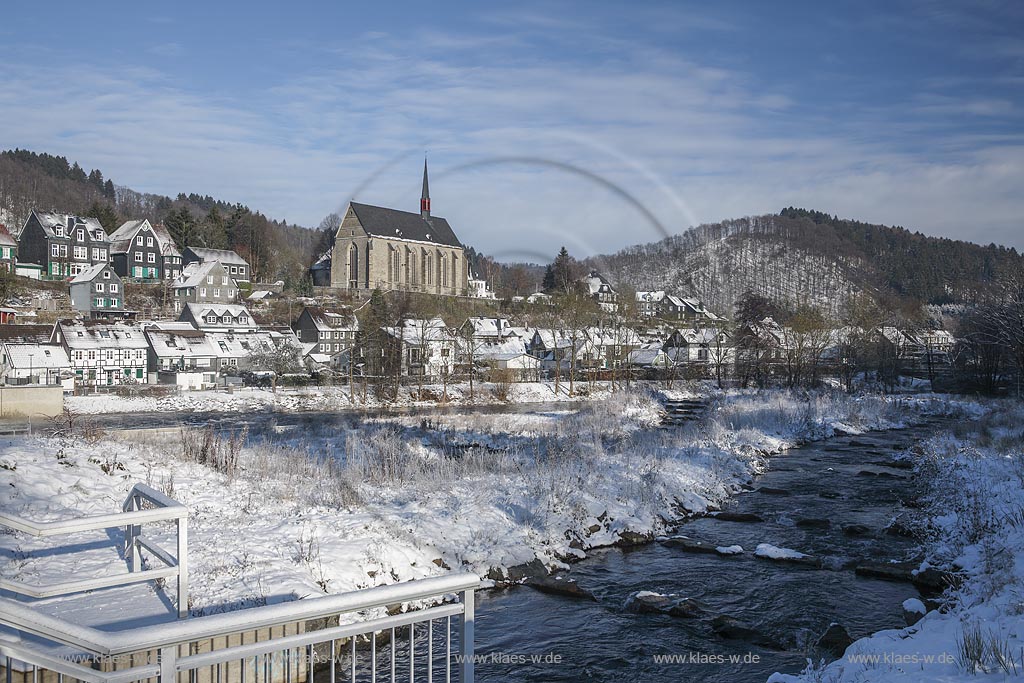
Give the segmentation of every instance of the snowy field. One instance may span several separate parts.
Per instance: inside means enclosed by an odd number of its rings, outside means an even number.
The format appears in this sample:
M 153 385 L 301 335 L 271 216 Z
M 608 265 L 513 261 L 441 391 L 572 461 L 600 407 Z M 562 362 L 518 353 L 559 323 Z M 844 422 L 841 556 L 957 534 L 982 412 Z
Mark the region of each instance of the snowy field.
M 146 482 L 189 506 L 192 609 L 202 613 L 398 582 L 463 568 L 498 581 L 516 578 L 526 564 L 556 568 L 598 546 L 645 540 L 669 528 L 679 516 L 712 509 L 767 466 L 767 457 L 806 440 L 828 437 L 836 427 L 851 432 L 899 426 L 916 412 L 943 409 L 940 403 L 842 395 L 747 392 L 716 397 L 706 419 L 679 429 L 657 430 L 660 404 L 644 393 L 618 394 L 578 409 L 534 415 L 490 414 L 426 424 L 401 418 L 375 420 L 352 427 L 329 426 L 256 435 L 210 438 L 201 430 L 141 436 L 95 434 L 5 440 L 0 457 L 0 507 L 41 520 L 115 511 L 134 482 Z M 53 542 L 12 534 L 0 536 L 0 546 L 12 560 L 1 571 L 8 577 L 86 576 L 120 570 L 111 538 L 76 539 L 80 549 L 55 561 L 48 550 Z
M 348 386 L 292 388 L 281 388 L 276 391 L 258 388 L 241 388 L 229 393 L 223 390 L 188 391 L 169 396 L 153 397 L 141 396 L 131 397 L 108 394 L 70 396 L 65 399 L 65 405 L 76 413 L 87 414 L 153 412 L 244 412 L 272 410 L 287 411 L 319 411 L 352 408 L 379 408 L 389 406 L 437 406 L 441 397 L 446 396 L 445 404 L 460 405 L 513 404 L 555 402 L 582 402 L 605 398 L 615 392 L 608 382 L 577 383 L 574 394 L 570 396 L 568 382 L 561 381 L 556 392 L 554 381 L 514 383 L 507 386 L 507 395 L 499 398 L 503 392 L 490 383 L 476 382 L 471 393 L 468 383 L 452 384 L 446 389 L 439 385 L 428 385 L 423 388 L 436 400 L 417 400 L 418 386 L 403 386 L 396 400 L 385 402 L 373 396 L 371 389 L 364 398 L 360 385 L 351 396 Z M 658 385 L 665 394 L 673 398 L 695 397 L 695 390 L 685 388 L 681 382 L 676 382 L 672 388 Z M 647 384 L 634 382 L 635 386 L 641 387 Z
M 958 573 L 963 585 L 947 591 L 941 605 L 915 624 L 905 629 L 884 631 L 855 642 L 842 658 L 826 666 L 812 661 L 802 676 L 774 675 L 772 683 L 856 683 L 984 681 L 1021 680 L 1024 676 L 1024 408 L 1018 403 L 993 403 L 927 441 L 917 453 L 923 474 L 931 482 L 927 509 L 919 521 L 918 531 L 925 540 L 928 556 L 921 569 L 932 567 Z M 921 604 L 904 606 L 920 611 Z

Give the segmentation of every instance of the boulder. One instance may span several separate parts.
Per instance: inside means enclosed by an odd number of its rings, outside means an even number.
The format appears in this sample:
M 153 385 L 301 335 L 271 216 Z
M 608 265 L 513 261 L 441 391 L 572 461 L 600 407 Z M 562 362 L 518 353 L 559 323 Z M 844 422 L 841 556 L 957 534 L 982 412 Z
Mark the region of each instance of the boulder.
M 819 638 L 816 643 L 816 647 L 820 650 L 830 653 L 836 658 L 841 657 L 849 646 L 853 643 L 853 639 L 844 627 L 836 623 L 832 623 L 824 633 Z
M 548 573 L 546 567 L 540 559 L 536 558 L 526 563 L 509 567 L 507 573 L 508 580 L 512 582 L 519 582 L 525 579 L 546 577 Z
M 926 607 L 922 601 L 915 598 L 904 600 L 902 604 L 904 620 L 908 627 L 914 625 L 924 617 L 927 611 Z
M 743 640 L 770 649 L 780 650 L 784 649 L 778 641 L 735 618 L 727 615 L 718 615 L 712 621 L 711 626 L 713 631 L 722 638 L 733 640 Z
M 757 523 L 762 522 L 765 520 L 758 515 L 752 513 L 734 512 L 723 511 L 715 513 L 709 516 L 714 519 L 722 521 L 749 523 Z
M 842 526 L 842 531 L 845 536 L 852 537 L 860 537 L 869 535 L 873 532 L 868 526 L 861 524 L 848 524 Z
M 916 538 L 916 534 L 912 528 L 900 519 L 895 519 L 884 530 L 887 535 L 913 539 Z
M 690 598 L 677 598 L 671 595 L 666 595 L 648 591 L 641 591 L 631 595 L 627 600 L 624 607 L 628 610 L 640 614 L 666 614 L 673 617 L 682 618 L 697 618 L 704 614 L 703 608 L 694 600 Z
M 528 579 L 526 584 L 538 591 L 543 593 L 587 600 L 596 601 L 596 597 L 591 593 L 583 588 L 573 579 L 567 579 L 560 577 L 547 576 Z
M 625 530 L 619 533 L 619 536 L 614 545 L 620 547 L 629 547 L 641 545 L 649 543 L 654 539 L 654 535 L 651 533 L 636 532 L 631 530 Z
M 897 562 L 893 563 L 875 562 L 864 562 L 859 564 L 855 568 L 855 573 L 859 576 L 884 579 L 889 580 L 911 582 L 913 577 L 913 572 L 917 568 L 917 564 L 912 562 Z
M 692 553 L 717 554 L 716 546 L 683 536 L 667 538 L 663 540 L 662 544 L 669 547 Z

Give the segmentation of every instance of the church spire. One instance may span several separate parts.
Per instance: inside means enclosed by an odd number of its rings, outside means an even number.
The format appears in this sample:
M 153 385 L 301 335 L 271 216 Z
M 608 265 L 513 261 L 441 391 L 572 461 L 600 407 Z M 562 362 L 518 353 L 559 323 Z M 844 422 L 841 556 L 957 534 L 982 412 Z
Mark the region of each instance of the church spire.
M 421 199 L 420 201 L 421 217 L 426 220 L 430 218 L 430 202 L 428 180 L 427 161 L 425 156 L 424 163 L 422 189 Z

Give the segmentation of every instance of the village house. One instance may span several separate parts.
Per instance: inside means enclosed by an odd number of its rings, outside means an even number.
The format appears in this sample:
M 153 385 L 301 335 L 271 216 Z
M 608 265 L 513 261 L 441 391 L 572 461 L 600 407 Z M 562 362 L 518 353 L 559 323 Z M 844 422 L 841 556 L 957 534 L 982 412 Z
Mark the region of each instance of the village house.
M 71 364 L 66 351 L 62 346 L 51 342 L 53 325 L 0 325 L 0 380 L 6 384 L 60 384 L 65 381 L 69 390 L 73 388 L 71 377 Z
M 402 321 L 400 325 L 382 328 L 391 342 L 386 348 L 386 353 L 399 355 L 402 375 L 413 377 L 435 378 L 453 375 L 459 346 L 458 339 L 441 318 L 436 317 L 429 319 L 407 319 Z
M 307 353 L 313 353 L 330 358 L 352 347 L 355 343 L 358 330 L 358 322 L 355 316 L 350 312 L 333 311 L 316 306 L 306 306 L 292 326 L 297 339 L 304 345 L 314 344 L 315 348 L 310 349 Z M 316 359 L 320 362 L 324 359 Z
M 618 311 L 618 294 L 606 278 L 595 270 L 591 270 L 589 274 L 580 280 L 593 300 L 597 302 L 600 308 L 605 312 L 614 313 Z
M 152 375 L 151 382 L 161 384 L 173 384 L 185 389 L 203 389 L 215 387 L 219 355 L 214 343 L 204 332 L 193 328 L 164 330 L 154 326 L 146 329 L 145 335 L 149 345 L 148 353 L 149 365 Z
M 124 292 L 122 280 L 109 264 L 102 263 L 90 267 L 72 278 L 69 287 L 72 308 L 93 318 L 127 317 L 132 314 L 124 309 Z
M 704 326 L 715 325 L 719 326 L 724 323 L 724 319 L 710 311 L 701 301 L 695 298 L 675 296 L 660 290 L 636 292 L 636 301 L 639 314 L 646 317 L 654 317 L 664 320 L 687 323 L 693 326 Z
M 732 347 L 730 335 L 726 331 L 716 328 L 679 328 L 674 330 L 662 347 L 673 364 L 681 365 L 691 363 L 731 363 L 734 357 L 734 351 Z
M 251 280 L 251 268 L 249 263 L 235 252 L 230 250 L 210 249 L 201 247 L 187 246 L 183 254 L 184 263 L 186 266 L 191 263 L 206 263 L 218 261 L 224 266 L 231 278 L 238 282 L 247 283 Z
M 134 323 L 96 320 L 80 321 L 62 320 L 55 325 L 50 342 L 60 344 L 68 354 L 75 377 L 76 386 L 100 387 L 127 384 L 142 384 L 148 381 L 148 357 L 149 345 L 141 328 Z
M 15 274 L 18 255 L 18 243 L 10 233 L 4 224 L 0 224 L 0 271 Z
M 331 249 L 318 260 L 311 270 L 314 285 L 327 287 L 357 294 L 364 294 L 374 289 L 427 293 L 450 296 L 468 296 L 468 263 L 462 246 L 446 219 L 431 215 L 426 163 L 419 214 L 353 202 L 349 204 L 336 231 Z
M 123 278 L 130 278 L 144 282 L 156 282 L 173 279 L 180 274 L 182 267 L 182 256 L 169 234 L 162 224 L 153 225 L 147 219 L 126 221 L 111 236 L 111 261 L 116 272 Z
M 232 304 L 238 300 L 237 282 L 230 276 L 229 268 L 217 261 L 190 262 L 171 283 L 171 288 L 175 312 L 181 312 L 187 303 L 199 304 L 203 303 Z
M 577 365 L 593 369 L 614 369 L 624 364 L 630 352 L 639 348 L 642 344 L 640 337 L 635 331 L 627 327 L 592 327 L 585 330 L 584 342 L 577 351 Z
M 18 236 L 18 256 L 21 261 L 41 265 L 46 278 L 59 279 L 77 275 L 92 266 L 109 262 L 111 245 L 109 237 L 97 219 L 63 214 L 33 211 Z

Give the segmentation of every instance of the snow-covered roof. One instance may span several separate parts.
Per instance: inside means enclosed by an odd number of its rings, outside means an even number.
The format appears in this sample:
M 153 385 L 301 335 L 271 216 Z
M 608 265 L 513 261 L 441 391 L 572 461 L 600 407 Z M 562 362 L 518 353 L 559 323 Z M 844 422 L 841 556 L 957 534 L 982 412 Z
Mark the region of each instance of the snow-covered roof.
M 240 332 L 208 331 L 206 335 L 215 354 L 220 358 L 245 358 L 255 351 L 270 350 L 274 349 L 274 343 L 269 333 L 262 331 Z
M 73 349 L 122 348 L 126 349 L 147 348 L 148 344 L 141 326 L 121 321 L 116 322 L 91 320 L 85 321 L 64 320 L 57 323 L 58 328 L 67 345 Z
M 440 317 L 429 319 L 404 319 L 401 326 L 386 327 L 382 328 L 385 332 L 393 337 L 402 339 L 405 343 L 417 345 L 433 342 L 448 342 L 453 341 L 455 337 Z
M 595 295 L 601 293 L 608 293 L 613 294 L 615 291 L 608 280 L 594 269 L 588 275 L 581 278 L 581 282 L 587 286 L 591 295 Z
M 510 336 L 519 336 L 507 319 L 488 317 L 468 317 L 464 325 L 472 326 L 474 337 L 485 338 L 506 338 Z
M 34 214 L 48 237 L 56 237 L 54 229 L 60 227 L 66 237 L 73 230 L 81 228 L 88 230 L 94 241 L 109 242 L 109 237 L 98 220 L 90 217 L 81 217 L 72 215 L 49 212 L 33 211 Z
M 247 308 L 243 305 L 235 304 L 197 303 L 188 302 L 182 313 L 182 319 L 187 314 L 201 327 L 206 327 L 206 319 L 212 315 L 218 318 L 218 325 L 228 323 L 220 323 L 220 319 L 231 318 L 233 326 L 235 320 L 242 325 L 255 327 L 255 322 Z
M 637 346 L 641 344 L 641 340 L 638 334 L 634 330 L 624 327 L 617 329 L 613 329 L 592 327 L 585 330 L 586 336 L 593 344 L 603 346 L 613 346 L 618 345 Z
M 5 324 L 0 326 L 0 343 L 17 344 L 29 344 L 48 343 L 52 335 L 53 329 L 53 325 L 27 324 Z
M 257 302 L 262 301 L 273 296 L 273 292 L 266 290 L 254 290 L 246 299 L 250 301 Z
M 215 260 L 214 261 L 192 262 L 185 266 L 180 274 L 173 282 L 172 287 L 178 289 L 195 288 L 206 284 L 206 278 L 213 269 L 221 264 Z M 229 277 L 229 281 L 235 286 L 232 281 Z
M 207 336 L 204 332 L 196 330 L 183 330 L 167 331 L 149 328 L 145 333 L 153 353 L 159 358 L 175 358 L 215 357 L 217 354 Z
M 627 355 L 626 362 L 632 365 L 645 366 L 665 364 L 670 358 L 660 349 L 656 348 L 643 348 L 631 351 Z
M 308 315 L 316 328 L 321 331 L 350 330 L 354 330 L 358 329 L 358 322 L 355 316 L 351 312 L 326 309 L 319 306 L 306 306 L 304 310 Z
M 146 219 L 128 220 L 110 235 L 112 253 L 123 253 L 128 251 L 137 234 L 145 228 L 151 232 L 160 248 L 161 254 L 165 256 L 181 256 L 169 233 L 162 223 L 152 224 Z
M 250 265 L 245 260 L 234 251 L 228 250 L 212 249 L 201 247 L 188 246 L 187 249 L 202 261 L 219 261 L 226 264 L 245 265 Z
M 5 225 L 0 224 L 0 246 L 11 246 L 15 247 L 18 245 L 16 240 L 10 233 Z
M 70 280 L 70 284 L 77 284 L 90 283 L 102 274 L 106 269 L 110 268 L 111 279 L 117 278 L 117 276 L 107 263 L 98 263 L 84 270 Z
M 669 341 L 676 341 L 680 340 L 688 345 L 707 345 L 717 343 L 718 339 L 727 333 L 715 328 L 688 328 L 686 329 L 679 329 L 675 331 L 674 339 Z
M 539 344 L 546 349 L 551 349 L 556 347 L 563 348 L 571 346 L 571 342 L 567 335 L 561 330 L 557 330 L 542 328 L 534 329 L 534 334 L 532 339 L 532 343 Z
M 657 303 L 662 301 L 666 297 L 666 293 L 663 289 L 658 291 L 637 291 L 635 294 L 635 298 L 637 302 L 646 302 Z
M 70 361 L 64 348 L 58 344 L 28 343 L 5 343 L 4 348 L 8 364 L 12 367 L 18 369 L 57 369 L 70 367 Z

